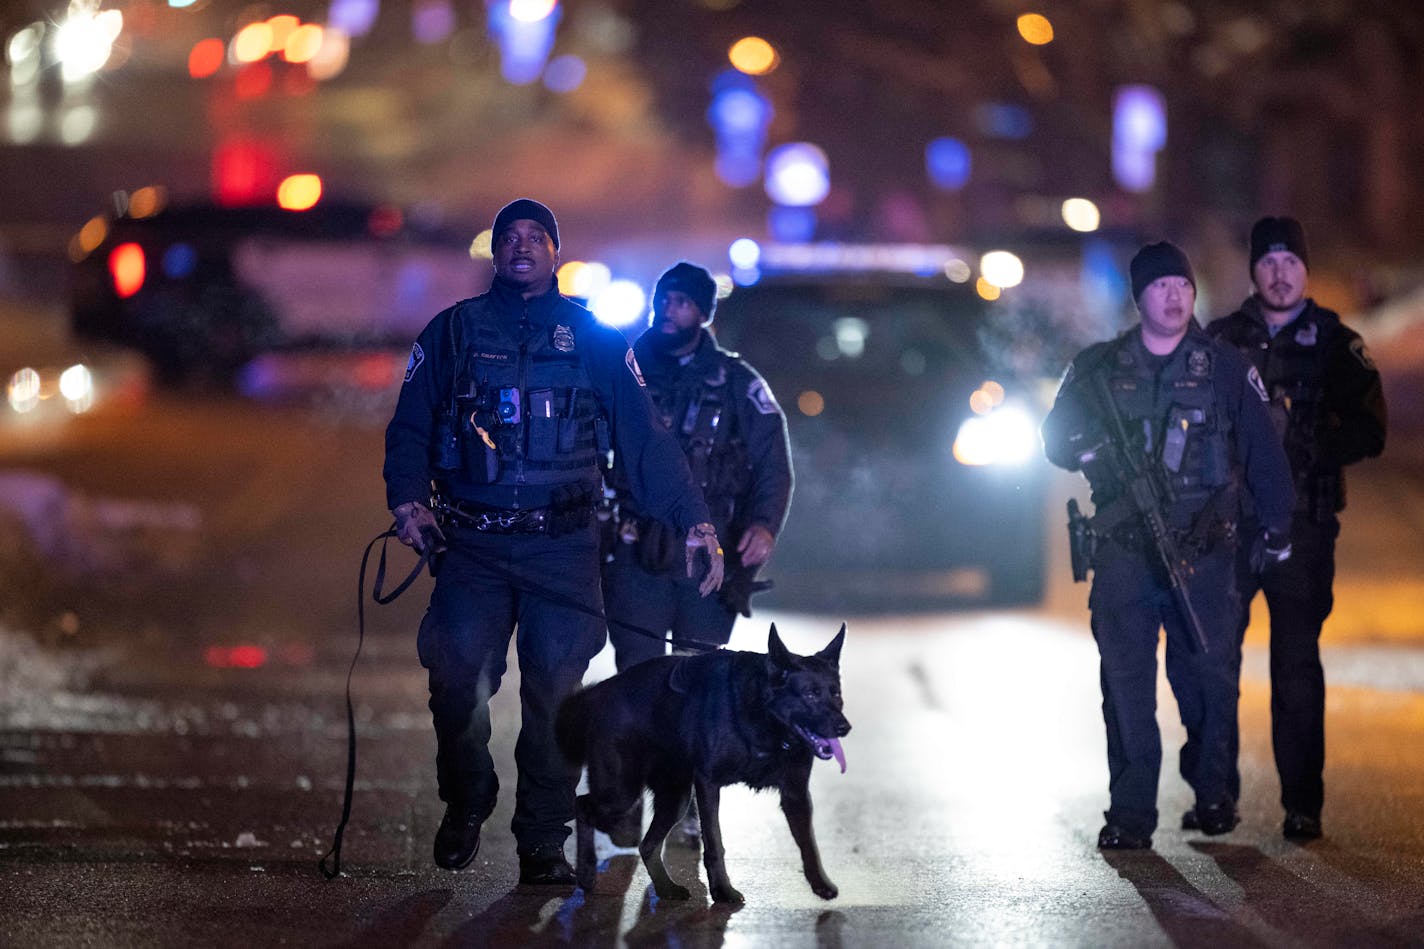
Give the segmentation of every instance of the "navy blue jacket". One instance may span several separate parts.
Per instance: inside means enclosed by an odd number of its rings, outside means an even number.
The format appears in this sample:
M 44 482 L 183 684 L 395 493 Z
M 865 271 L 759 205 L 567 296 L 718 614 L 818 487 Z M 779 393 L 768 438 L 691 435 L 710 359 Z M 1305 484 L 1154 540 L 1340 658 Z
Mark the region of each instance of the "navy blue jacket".
M 1381 379 L 1359 335 L 1341 322 L 1337 314 L 1307 299 L 1301 313 L 1272 335 L 1256 295 L 1251 296 L 1233 313 L 1207 325 L 1208 334 L 1236 347 L 1258 370 L 1275 407 L 1286 419 L 1283 440 L 1296 479 L 1297 508 L 1318 517 L 1330 517 L 1345 506 L 1344 466 L 1381 454 L 1385 443 L 1387 416 Z
M 1233 471 L 1239 473 L 1263 528 L 1288 536 L 1295 497 L 1289 464 L 1269 412 L 1266 392 L 1254 367 L 1235 349 L 1211 338 L 1193 321 L 1175 351 L 1162 361 L 1158 386 L 1189 383 L 1199 371 L 1186 364 L 1192 351 L 1210 354 L 1201 370 L 1212 387 L 1216 404 L 1226 423 L 1226 441 Z M 1119 358 L 1138 360 L 1143 350 L 1139 328 L 1134 327 L 1114 340 L 1090 346 L 1075 358 L 1063 378 L 1055 403 L 1041 429 L 1048 461 L 1069 471 L 1082 468 L 1078 455 L 1108 431 L 1090 384 L 1093 374 L 1113 371 Z M 1147 419 L 1155 431 L 1152 440 L 1160 446 L 1167 418 Z M 1195 511 L 1163 512 L 1177 520 Z M 1160 448 L 1154 450 L 1154 463 L 1160 463 Z M 1171 396 L 1155 399 L 1166 405 Z M 1118 355 L 1124 346 L 1136 349 Z
M 689 457 L 695 479 L 703 477 L 702 489 L 713 511 L 713 519 L 724 542 L 736 544 L 741 531 L 752 525 L 761 525 L 777 537 L 786 519 L 793 487 L 793 476 L 785 417 L 763 378 L 740 357 L 719 347 L 711 333 L 702 331 L 698 345 L 687 358 L 661 354 L 650 343 L 656 330 L 647 330 L 633 346 L 655 404 Z M 708 461 L 697 462 L 697 441 L 736 442 L 741 450 L 733 454 L 746 467 L 734 497 L 722 498 L 716 493 L 726 487 L 709 481 Z M 616 471 L 611 483 L 620 494 L 626 489 L 620 472 Z M 730 524 L 722 523 L 727 501 L 733 506 Z M 703 402 L 713 402 L 717 410 L 710 414 Z M 735 535 L 725 530 L 734 524 L 737 528 Z M 728 433 L 718 437 L 724 427 Z
M 392 508 L 409 501 L 428 502 L 437 473 L 437 432 L 441 415 L 447 411 L 457 373 L 482 336 L 509 331 L 525 319 L 541 337 L 560 332 L 559 348 L 570 346 L 581 359 L 599 409 L 609 424 L 612 447 L 624 461 L 632 494 L 646 512 L 683 530 L 710 520 L 708 509 L 691 477 L 683 452 L 655 411 L 630 348 L 620 332 L 597 322 L 590 312 L 559 294 L 556 287 L 529 301 L 497 279 L 487 294 L 458 303 L 438 314 L 418 336 L 393 416 L 387 428 L 384 473 L 388 506 Z M 442 480 L 455 480 L 459 499 L 505 509 L 541 507 L 548 504 L 553 485 L 480 484 L 480 478 L 449 477 L 440 472 Z M 528 389 L 538 388 L 538 362 L 529 367 Z M 465 353 L 452 351 L 452 321 L 458 321 L 455 335 Z M 570 482 L 583 481 L 582 472 L 570 472 Z

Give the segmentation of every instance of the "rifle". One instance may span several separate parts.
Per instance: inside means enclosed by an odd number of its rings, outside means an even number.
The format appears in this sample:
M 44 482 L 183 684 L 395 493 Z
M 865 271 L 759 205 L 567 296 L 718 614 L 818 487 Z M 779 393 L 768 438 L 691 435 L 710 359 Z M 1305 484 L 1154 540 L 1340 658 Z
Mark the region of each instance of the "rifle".
M 1105 374 L 1097 371 L 1094 375 L 1095 394 L 1112 428 L 1103 444 L 1084 453 L 1079 461 L 1088 462 L 1103 460 L 1108 467 L 1110 475 L 1126 488 L 1124 495 L 1132 511 L 1140 517 L 1147 530 L 1151 543 L 1163 566 L 1177 607 L 1201 654 L 1209 653 L 1207 639 L 1201 622 L 1188 597 L 1186 579 L 1194 572 L 1191 563 L 1182 555 L 1167 526 L 1162 511 L 1172 499 L 1172 490 L 1157 467 L 1144 458 L 1139 460 L 1130 449 L 1131 442 L 1119 408 L 1114 400 Z M 1076 503 L 1070 500 L 1070 532 L 1073 526 Z M 1103 447 L 1109 448 L 1104 459 L 1099 452 Z

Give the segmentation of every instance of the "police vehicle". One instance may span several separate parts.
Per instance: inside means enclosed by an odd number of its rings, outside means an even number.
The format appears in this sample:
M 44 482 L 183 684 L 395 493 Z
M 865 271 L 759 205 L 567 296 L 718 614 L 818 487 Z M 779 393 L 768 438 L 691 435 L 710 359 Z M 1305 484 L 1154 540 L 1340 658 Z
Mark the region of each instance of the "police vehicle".
M 332 200 L 298 211 L 269 206 L 171 205 L 130 201 L 120 214 L 92 219 L 70 245 L 75 265 L 72 296 L 72 327 L 76 337 L 128 346 L 149 358 L 158 382 L 231 384 L 259 397 L 275 390 L 336 384 L 388 391 L 400 378 L 410 343 L 431 316 L 451 302 L 483 292 L 489 277 L 471 264 L 467 240 L 437 228 L 420 226 L 395 207 Z
M 761 248 L 756 270 L 718 304 L 714 326 L 721 346 L 738 352 L 765 377 L 787 416 L 796 480 L 787 524 L 766 573 L 777 586 L 757 602 L 770 606 L 835 610 L 912 610 L 960 604 L 1028 605 L 1042 598 L 1045 568 L 1044 496 L 1048 471 L 1038 440 L 1040 380 L 1015 372 L 993 324 L 996 309 L 970 286 L 949 279 L 961 256 L 949 247 L 775 245 Z

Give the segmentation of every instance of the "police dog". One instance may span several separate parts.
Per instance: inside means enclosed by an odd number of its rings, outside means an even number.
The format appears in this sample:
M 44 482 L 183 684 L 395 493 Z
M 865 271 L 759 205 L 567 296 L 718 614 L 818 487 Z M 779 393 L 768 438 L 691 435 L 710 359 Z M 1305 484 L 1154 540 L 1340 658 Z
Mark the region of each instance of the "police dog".
M 710 894 L 715 902 L 744 903 L 726 874 L 718 815 L 720 788 L 741 782 L 755 789 L 777 788 L 792 835 L 800 850 L 804 874 L 815 894 L 830 900 L 839 893 L 822 868 L 812 826 L 808 780 L 814 759 L 836 759 L 844 772 L 845 760 L 839 739 L 851 730 L 842 712 L 838 662 L 846 627 L 821 651 L 811 656 L 793 655 L 771 625 L 767 654 L 726 650 L 691 656 L 654 658 L 570 696 L 560 708 L 555 726 L 559 745 L 572 764 L 587 764 L 589 792 L 577 799 L 577 881 L 586 893 L 593 893 L 595 881 L 594 829 L 612 831 L 641 800 L 644 787 L 653 791 L 653 816 L 638 848 L 659 899 L 687 900 L 690 891 L 672 880 L 661 858 L 664 839 L 686 810 L 690 794 L 695 790 Z

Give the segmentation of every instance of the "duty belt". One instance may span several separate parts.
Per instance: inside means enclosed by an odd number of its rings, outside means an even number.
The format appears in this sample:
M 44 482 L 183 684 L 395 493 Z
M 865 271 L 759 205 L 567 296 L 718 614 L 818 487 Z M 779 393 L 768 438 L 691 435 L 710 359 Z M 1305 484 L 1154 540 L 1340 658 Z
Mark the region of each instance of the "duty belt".
M 551 507 L 520 509 L 475 509 L 456 501 L 438 499 L 434 502 L 436 512 L 454 524 L 484 533 L 503 534 L 545 533 L 550 519 Z

